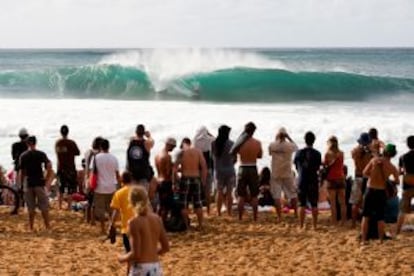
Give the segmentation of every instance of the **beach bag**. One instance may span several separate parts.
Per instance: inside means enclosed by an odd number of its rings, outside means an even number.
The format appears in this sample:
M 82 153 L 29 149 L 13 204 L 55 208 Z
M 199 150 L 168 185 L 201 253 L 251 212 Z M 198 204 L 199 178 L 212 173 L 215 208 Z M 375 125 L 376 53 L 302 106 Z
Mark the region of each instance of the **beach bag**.
M 97 170 L 95 158 L 97 156 L 94 156 L 93 163 L 93 168 L 90 175 L 89 184 L 90 190 L 93 191 L 97 188 L 98 178 L 98 172 Z

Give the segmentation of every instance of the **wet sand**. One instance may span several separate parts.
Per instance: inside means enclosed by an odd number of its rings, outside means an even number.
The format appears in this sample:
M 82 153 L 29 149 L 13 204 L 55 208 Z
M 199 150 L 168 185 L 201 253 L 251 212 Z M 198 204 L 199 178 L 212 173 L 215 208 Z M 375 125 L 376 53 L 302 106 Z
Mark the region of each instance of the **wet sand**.
M 260 213 L 259 224 L 253 224 L 249 216 L 242 222 L 224 216 L 207 218 L 204 231 L 198 232 L 191 232 L 184 234 L 169 234 L 171 245 L 171 251 L 161 258 L 165 275 L 281 275 L 351 275 L 414 275 L 414 232 L 404 233 L 396 240 L 388 241 L 381 245 L 376 241 L 371 241 L 370 245 L 360 248 L 357 236 L 357 230 L 352 230 L 347 227 L 337 228 L 329 226 L 327 213 L 321 215 L 321 226 L 316 232 L 312 230 L 299 230 L 292 215 L 287 216 L 284 223 L 274 224 L 274 213 Z M 99 228 L 84 224 L 81 213 L 51 210 L 53 232 L 49 233 L 44 232 L 39 213 L 36 218 L 37 233 L 27 232 L 27 216 L 25 212 L 13 217 L 0 212 L 0 275 L 126 275 L 125 266 L 117 263 L 116 254 L 123 251 L 122 238 L 118 236 L 116 244 L 112 245 L 108 242 L 102 243 L 99 233 Z

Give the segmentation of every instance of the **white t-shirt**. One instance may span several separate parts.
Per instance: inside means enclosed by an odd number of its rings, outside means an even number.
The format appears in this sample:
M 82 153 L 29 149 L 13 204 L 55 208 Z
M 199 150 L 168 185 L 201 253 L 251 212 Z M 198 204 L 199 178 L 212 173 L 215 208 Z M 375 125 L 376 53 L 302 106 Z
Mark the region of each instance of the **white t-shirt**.
M 95 157 L 96 167 L 98 172 L 97 183 L 97 187 L 95 190 L 96 193 L 103 194 L 110 194 L 116 192 L 117 182 L 116 173 L 119 169 L 118 161 L 115 156 L 109 153 L 105 153 L 101 152 L 103 153 L 98 153 Z
M 294 152 L 298 149 L 296 144 L 286 141 L 281 142 L 277 141 L 273 141 L 269 146 L 269 153 L 272 157 L 271 163 L 272 173 L 273 178 L 289 178 L 293 177 L 292 168 L 292 156 Z

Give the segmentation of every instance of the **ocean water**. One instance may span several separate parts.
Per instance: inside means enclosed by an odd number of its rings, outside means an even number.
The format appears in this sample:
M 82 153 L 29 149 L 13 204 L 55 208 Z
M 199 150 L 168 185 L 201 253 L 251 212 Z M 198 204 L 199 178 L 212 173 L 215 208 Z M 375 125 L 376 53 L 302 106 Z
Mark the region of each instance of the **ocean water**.
M 349 153 L 360 133 L 376 126 L 383 141 L 396 143 L 399 153 L 406 151 L 405 140 L 408 135 L 414 134 L 414 49 L 142 49 L 138 50 L 0 50 L 0 164 L 11 169 L 10 145 L 17 140 L 18 129 L 25 126 L 30 133 L 38 136 L 39 148 L 47 153 L 55 164 L 54 144 L 59 135 L 59 129 L 62 124 L 69 124 L 70 135 L 78 144 L 83 152 L 87 150 L 95 136 L 102 135 L 111 141 L 111 150 L 118 158 L 122 168 L 125 163 L 125 150 L 137 124 L 142 122 L 151 131 L 156 142 L 153 155 L 160 149 L 166 136 L 174 136 L 179 140 L 186 136 L 192 138 L 197 128 L 204 125 L 215 135 L 222 122 L 232 127 L 231 137 L 235 139 L 248 121 L 254 121 L 258 127 L 256 135 L 262 142 L 266 155 L 259 163 L 261 167 L 271 164 L 266 148 L 273 139 L 278 128 L 285 126 L 299 146 L 303 146 L 303 136 L 306 131 L 313 130 L 317 136 L 316 147 L 324 153 L 328 137 L 334 134 L 338 136 L 341 148 L 345 151 L 347 165 L 353 168 Z

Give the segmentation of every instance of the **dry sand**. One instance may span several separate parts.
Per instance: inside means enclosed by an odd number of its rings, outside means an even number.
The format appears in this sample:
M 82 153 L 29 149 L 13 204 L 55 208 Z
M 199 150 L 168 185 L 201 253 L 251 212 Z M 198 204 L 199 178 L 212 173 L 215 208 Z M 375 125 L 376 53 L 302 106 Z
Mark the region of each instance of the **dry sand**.
M 282 274 L 289 275 L 414 275 L 414 233 L 404 233 L 397 240 L 387 241 L 381 245 L 376 241 L 371 242 L 367 247 L 360 248 L 357 238 L 357 231 L 345 227 L 337 228 L 328 226 L 327 214 L 322 216 L 320 229 L 315 232 L 311 230 L 298 230 L 293 216 L 287 216 L 286 221 L 280 224 L 275 224 L 273 214 L 260 213 L 260 223 L 253 224 L 249 216 L 242 222 L 238 222 L 235 218 L 219 217 L 214 216 L 206 220 L 206 228 L 201 232 L 191 232 L 184 234 L 170 234 L 171 251 L 161 258 L 165 275 L 278 275 Z M 51 210 L 53 232 L 49 233 L 43 232 L 40 213 L 36 218 L 37 233 L 28 233 L 27 228 L 27 216 L 25 212 L 17 216 L 11 217 L 2 212 L 0 216 L 0 275 L 125 275 L 125 266 L 117 263 L 116 254 L 123 251 L 122 240 L 119 236 L 115 245 L 101 242 L 98 228 L 82 223 L 81 213 Z

